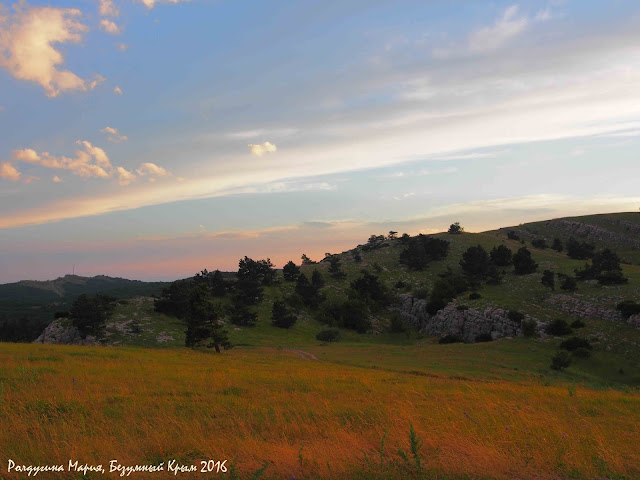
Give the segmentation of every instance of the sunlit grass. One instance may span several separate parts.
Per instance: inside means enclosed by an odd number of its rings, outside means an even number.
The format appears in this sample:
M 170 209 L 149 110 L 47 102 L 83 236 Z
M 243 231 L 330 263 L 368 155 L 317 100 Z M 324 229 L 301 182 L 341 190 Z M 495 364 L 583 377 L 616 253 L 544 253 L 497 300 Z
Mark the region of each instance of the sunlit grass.
M 125 465 L 172 460 L 197 463 L 207 459 L 229 459 L 244 479 L 269 462 L 262 478 L 496 478 L 640 478 L 640 396 L 637 392 L 595 391 L 564 384 L 547 385 L 536 379 L 478 381 L 381 370 L 302 360 L 289 352 L 276 349 L 237 349 L 218 355 L 182 350 L 149 350 L 0 344 L 0 413 L 2 477 L 25 478 L 6 474 L 6 459 L 31 465 L 65 463 L 71 458 L 90 463 L 103 463 L 115 458 Z M 418 466 L 409 441 L 410 424 L 421 442 Z M 173 478 L 173 474 L 152 473 L 149 478 Z M 74 478 L 67 475 L 43 474 L 43 478 Z M 212 478 L 203 474 L 189 474 L 189 478 Z

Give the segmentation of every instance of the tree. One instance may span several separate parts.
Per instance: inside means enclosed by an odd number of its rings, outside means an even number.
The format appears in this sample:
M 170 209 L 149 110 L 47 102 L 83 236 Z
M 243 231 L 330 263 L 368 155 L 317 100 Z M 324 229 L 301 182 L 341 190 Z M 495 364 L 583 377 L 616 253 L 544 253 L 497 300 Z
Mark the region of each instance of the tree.
M 400 253 L 399 263 L 406 265 L 413 270 L 423 270 L 430 262 L 446 258 L 449 248 L 449 242 L 430 236 L 421 234 L 416 237 L 410 238 L 406 243 L 405 249 Z
M 500 245 L 496 247 L 493 247 L 490 253 L 490 258 L 492 263 L 497 266 L 510 266 L 512 263 L 512 252 L 509 248 L 504 245 Z
M 558 276 L 560 280 L 560 287 L 562 290 L 569 291 L 575 291 L 577 288 L 577 283 L 574 277 L 564 274 L 558 274 Z
M 516 274 L 521 275 L 533 273 L 537 270 L 538 264 L 532 259 L 530 251 L 525 247 L 521 247 L 518 251 L 513 257 L 513 261 L 514 269 Z
M 206 284 L 210 292 L 213 297 L 222 297 L 227 293 L 228 287 L 227 283 L 224 279 L 224 277 L 218 269 L 210 273 L 205 269 L 194 276 L 194 281 L 197 283 L 202 283 Z
M 567 241 L 566 245 L 567 257 L 580 260 L 585 260 L 593 257 L 595 251 L 595 247 L 593 244 L 589 244 L 585 242 L 580 242 L 573 237 L 570 237 Z
M 324 287 L 325 283 L 324 279 L 321 273 L 316 269 L 314 269 L 312 274 L 311 281 L 312 284 L 316 290 L 318 292 L 320 288 Z
M 305 305 L 311 306 L 313 308 L 317 306 L 319 302 L 318 303 L 317 291 L 314 287 L 309 281 L 304 273 L 300 273 L 297 278 L 295 292 L 302 298 Z
M 397 238 L 397 236 L 398 232 L 394 231 L 389 231 L 388 234 L 387 238 L 390 240 L 393 240 Z
M 546 249 L 547 247 L 546 240 L 543 238 L 540 238 L 532 240 L 532 246 L 536 248 L 542 249 Z
M 216 352 L 220 354 L 220 348 L 228 349 L 232 347 L 228 338 L 228 334 L 219 321 L 217 308 L 213 301 L 211 294 L 204 284 L 197 284 L 192 291 L 190 299 L 190 310 L 187 319 L 187 327 L 185 341 L 185 346 L 193 348 L 204 346 L 207 348 L 215 348 Z
M 92 297 L 82 293 L 73 303 L 69 312 L 72 323 L 85 338 L 88 335 L 99 336 L 103 331 L 107 320 L 115 307 L 115 298 L 107 295 L 99 294 Z
M 296 323 L 296 316 L 291 312 L 283 301 L 274 301 L 272 307 L 272 324 L 277 327 L 282 328 L 288 329 Z
M 264 285 L 270 285 L 273 281 L 275 277 L 275 271 L 273 263 L 269 259 L 256 261 L 246 256 L 239 261 L 239 267 L 237 275 L 237 278 L 243 280 L 253 280 L 261 282 Z
M 556 251 L 561 252 L 563 251 L 564 247 L 562 242 L 558 237 L 554 238 L 551 248 Z
M 628 281 L 623 275 L 619 256 L 609 249 L 606 249 L 594 255 L 590 266 L 587 264 L 583 270 L 576 271 L 576 276 L 582 280 L 591 279 L 597 279 L 600 284 L 605 285 L 622 284 Z
M 300 268 L 292 261 L 289 261 L 283 268 L 283 274 L 285 281 L 289 281 L 291 282 L 296 280 L 300 272 Z
M 459 234 L 463 233 L 464 229 L 465 228 L 461 227 L 459 222 L 454 222 L 456 223 L 451 224 L 448 230 L 448 233 L 451 234 Z
M 331 276 L 336 279 L 341 279 L 347 276 L 343 271 L 342 272 L 340 259 L 339 255 L 333 255 L 329 254 L 328 259 L 330 265 L 328 269 Z
M 375 304 L 383 305 L 387 303 L 387 293 L 384 285 L 380 282 L 378 277 L 364 270 L 363 269 L 361 276 L 357 279 L 351 282 L 350 287 L 355 290 L 360 298 L 366 302 L 377 303 Z
M 257 321 L 257 314 L 249 310 L 246 304 L 240 302 L 236 302 L 233 307 L 231 313 L 230 319 L 232 324 L 239 326 L 252 327 L 256 325 Z
M 302 265 L 307 265 L 316 264 L 316 262 L 311 260 L 310 258 L 306 256 L 306 254 L 301 255 Z
M 481 245 L 480 245 L 470 247 L 463 253 L 460 265 L 464 272 L 472 276 L 480 277 L 480 278 L 484 277 L 488 270 L 490 265 L 489 256 L 486 251 Z
M 556 289 L 555 288 L 555 283 L 554 274 L 552 271 L 548 270 L 544 270 L 543 275 L 541 281 L 542 285 L 548 287 L 552 290 Z

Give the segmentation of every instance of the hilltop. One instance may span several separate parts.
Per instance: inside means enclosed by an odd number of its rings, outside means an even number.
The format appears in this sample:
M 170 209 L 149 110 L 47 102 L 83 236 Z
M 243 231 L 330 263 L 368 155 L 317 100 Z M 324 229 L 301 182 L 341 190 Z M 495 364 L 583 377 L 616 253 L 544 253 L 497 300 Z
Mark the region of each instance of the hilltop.
M 263 286 L 262 299 L 246 309 L 255 316 L 255 326 L 242 325 L 233 320 L 234 309 L 233 278 L 229 273 L 224 275 L 227 292 L 216 300 L 233 344 L 243 347 L 277 347 L 302 350 L 341 361 L 389 366 L 392 354 L 398 346 L 414 351 L 418 357 L 431 356 L 423 347 L 449 335 L 469 343 L 523 336 L 523 322 L 535 322 L 535 335 L 547 339 L 540 342 L 522 339 L 493 342 L 484 350 L 495 362 L 502 356 L 520 366 L 501 373 L 518 376 L 518 372 L 548 373 L 549 362 L 560 342 L 544 332 L 552 321 L 584 322 L 585 326 L 571 333 L 588 339 L 594 348 L 589 358 L 574 358 L 572 367 L 562 374 L 598 385 L 635 385 L 640 383 L 640 330 L 633 324 L 637 317 L 627 319 L 615 308 L 622 301 L 640 302 L 640 267 L 635 262 L 634 225 L 640 227 L 640 214 L 613 214 L 561 219 L 520 225 L 482 233 L 438 234 L 425 237 L 374 235 L 366 242 L 350 250 L 329 256 L 317 263 L 301 265 L 300 270 L 309 280 L 316 270 L 326 284 L 319 291 L 324 300 L 318 305 L 309 305 L 301 298 L 295 281 L 286 281 L 281 270 L 276 272 L 272 283 Z M 154 299 L 149 295 L 130 295 L 137 298 L 123 299 L 118 302 L 100 342 L 113 345 L 176 347 L 184 345 L 186 323 L 169 312 L 161 313 L 154 310 Z M 623 274 L 628 283 L 617 285 L 600 285 L 596 280 L 578 281 L 576 291 L 560 289 L 561 275 L 574 276 L 576 270 L 584 268 L 586 261 L 569 258 L 566 252 L 550 249 L 555 238 L 565 244 L 571 238 L 597 243 L 597 250 L 610 247 L 621 253 Z M 460 262 L 466 250 L 480 245 L 489 253 L 494 247 L 503 246 L 515 253 L 525 245 L 538 267 L 536 273 L 515 275 L 512 266 L 499 267 L 501 281 L 495 285 L 489 280 L 470 279 L 461 269 Z M 409 244 L 417 238 L 435 239 L 448 244 L 448 252 L 445 257 L 432 260 L 420 271 L 399 262 Z M 353 282 L 363 277 L 364 272 L 375 277 L 390 299 L 388 306 L 380 306 L 353 293 Z M 433 292 L 444 282 L 466 281 L 464 291 L 450 295 L 437 313 L 429 313 Z M 272 304 L 281 299 L 296 315 L 296 324 L 287 330 L 272 326 Z M 321 347 L 315 336 L 330 327 L 338 329 L 341 345 L 358 347 L 348 351 Z M 467 368 L 490 375 L 495 375 L 495 367 L 481 362 L 471 365 L 458 358 L 454 367 L 445 362 L 441 369 L 461 372 Z M 351 302 L 362 311 L 362 327 L 346 325 L 340 309 Z M 540 283 L 544 269 L 553 272 L 557 280 L 554 291 Z M 331 262 L 337 259 L 344 277 L 331 275 Z M 398 363 L 398 368 L 416 368 L 406 359 Z M 534 247 L 531 241 L 546 240 L 546 248 Z M 193 280 L 188 279 L 175 283 L 184 286 Z M 577 226 L 567 232 L 562 225 Z M 371 360 L 379 355 L 379 363 Z
M 155 464 L 172 459 L 195 465 L 206 459 L 227 460 L 229 478 L 384 479 L 592 479 L 638 478 L 640 461 L 636 447 L 640 434 L 640 316 L 617 309 L 621 302 L 640 303 L 640 267 L 635 260 L 634 233 L 625 222 L 640 225 L 640 214 L 617 214 L 535 222 L 482 233 L 441 234 L 412 237 L 390 233 L 373 236 L 354 248 L 299 267 L 309 285 L 288 270 L 272 270 L 267 263 L 244 258 L 238 275 L 220 275 L 210 272 L 162 286 L 156 298 L 146 294 L 117 299 L 97 343 L 112 347 L 0 344 L 2 394 L 0 412 L 8 433 L 0 439 L 0 449 L 18 462 L 47 464 L 52 458 L 76 456 L 83 462 L 104 463 L 106 458 L 116 458 L 123 464 Z M 188 306 L 198 285 L 204 288 L 234 347 L 217 356 L 206 348 L 184 349 Z M 538 269 L 518 274 L 513 262 L 478 274 L 482 250 L 516 253 L 526 247 Z M 273 303 L 281 300 L 296 322 L 287 329 L 272 325 Z M 565 250 L 572 236 L 580 250 L 594 249 L 589 259 L 571 259 Z M 601 255 L 609 247 L 623 258 L 618 277 L 610 255 Z M 596 276 L 591 266 L 607 258 L 608 275 Z M 338 341 L 318 340 L 317 335 L 329 328 L 339 333 Z M 545 269 L 553 273 L 555 290 L 542 283 Z M 70 330 L 71 320 L 61 317 L 53 325 Z M 560 288 L 567 277 L 576 280 L 575 290 Z M 551 368 L 558 355 L 570 363 Z M 589 273 L 593 278 L 576 278 L 576 270 Z M 569 232 L 555 226 L 581 224 Z M 155 478 L 175 478 L 165 471 Z M 259 271 L 259 286 L 250 279 Z M 237 302 L 249 302 L 239 312 Z M 548 329 L 559 322 L 563 329 Z M 30 430 L 28 443 L 22 432 Z

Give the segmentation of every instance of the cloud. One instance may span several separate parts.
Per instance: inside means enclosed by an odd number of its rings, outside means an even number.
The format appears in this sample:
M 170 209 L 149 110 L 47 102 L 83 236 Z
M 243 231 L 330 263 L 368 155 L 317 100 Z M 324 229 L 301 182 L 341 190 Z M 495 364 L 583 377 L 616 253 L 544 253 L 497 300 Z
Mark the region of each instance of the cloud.
M 135 171 L 141 176 L 148 176 L 152 178 L 157 177 L 162 177 L 172 175 L 167 170 L 153 163 L 147 162 L 141 164 L 139 168 Z
M 473 52 L 483 53 L 499 49 L 508 41 L 523 32 L 526 28 L 529 22 L 525 16 L 518 17 L 518 5 L 512 5 L 506 9 L 500 18 L 496 20 L 495 24 L 490 27 L 484 27 L 472 33 L 469 38 L 469 49 Z
M 57 157 L 51 155 L 47 152 L 38 153 L 32 149 L 15 150 L 13 153 L 14 158 L 24 162 L 39 165 L 46 168 L 68 170 L 75 174 L 84 178 L 96 177 L 97 178 L 110 178 L 113 168 L 107 155 L 101 148 L 93 146 L 89 141 L 78 141 L 77 144 L 84 148 L 83 150 L 76 150 L 76 157 L 69 157 L 63 156 Z
M 21 174 L 12 164 L 8 162 L 4 162 L 0 167 L 0 177 L 14 182 L 17 182 L 21 180 Z
M 116 35 L 120 33 L 121 33 L 122 29 L 121 27 L 117 27 L 119 26 L 114 22 L 110 20 L 106 19 L 101 19 L 100 24 L 101 29 L 110 34 Z
M 61 183 L 62 181 L 62 180 L 59 176 L 55 175 L 52 179 L 53 182 L 56 183 Z
M 119 50 L 123 52 L 127 50 L 128 49 L 128 45 L 124 43 L 119 43 L 117 46 Z
M 22 3 L 16 7 L 16 13 L 9 16 L 0 16 L 0 65 L 17 79 L 39 83 L 49 97 L 55 97 L 62 92 L 75 90 L 86 91 L 95 87 L 100 81 L 91 81 L 80 77 L 71 71 L 59 68 L 64 64 L 64 58 L 61 52 L 53 47 L 54 44 L 79 43 L 82 39 L 82 34 L 89 29 L 77 20 L 81 13 L 78 9 L 43 7 L 24 8 Z
M 122 90 L 119 86 L 115 86 L 113 90 L 114 94 L 117 95 L 123 95 L 123 91 Z
M 118 176 L 118 181 L 121 186 L 125 186 L 129 184 L 136 179 L 136 175 L 132 172 L 129 171 L 122 167 L 117 167 L 116 172 Z
M 115 128 L 108 126 L 100 130 L 100 132 L 109 135 L 108 138 L 109 142 L 118 143 L 128 140 L 128 137 L 119 133 L 119 131 Z
M 100 0 L 99 10 L 100 16 L 119 17 L 119 10 L 112 0 Z
M 182 2 L 191 1 L 189 0 L 138 0 L 142 3 L 149 9 L 152 9 L 158 3 L 167 3 L 176 4 Z
M 255 155 L 260 157 L 264 155 L 265 153 L 269 153 L 276 152 L 277 148 L 275 144 L 271 144 L 270 142 L 265 142 L 262 144 L 249 144 L 248 147 L 250 152 Z
M 260 129 L 232 132 L 226 134 L 229 138 L 248 139 L 258 137 L 262 137 L 267 136 L 271 137 L 276 136 L 288 136 L 296 134 L 298 131 L 298 129 L 292 128 L 279 128 L 275 129 Z

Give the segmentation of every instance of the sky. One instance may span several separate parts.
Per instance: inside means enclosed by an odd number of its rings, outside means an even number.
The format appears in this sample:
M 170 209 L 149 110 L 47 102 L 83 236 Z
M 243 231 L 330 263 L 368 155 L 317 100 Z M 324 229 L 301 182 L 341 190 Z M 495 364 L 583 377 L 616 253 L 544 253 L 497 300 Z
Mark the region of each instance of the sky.
M 640 204 L 640 4 L 635 0 L 542 0 L 532 1 L 394 0 L 252 1 L 210 0 L 66 0 L 49 2 L 0 2 L 0 284 L 27 279 L 47 280 L 71 273 L 90 276 L 101 274 L 146 280 L 171 280 L 192 275 L 203 269 L 236 270 L 240 257 L 269 258 L 279 267 L 306 254 L 316 260 L 365 242 L 370 235 L 396 231 L 409 234 L 442 232 L 457 220 L 470 232 L 571 215 L 639 210 Z

